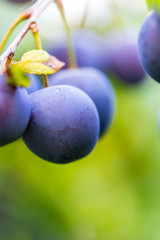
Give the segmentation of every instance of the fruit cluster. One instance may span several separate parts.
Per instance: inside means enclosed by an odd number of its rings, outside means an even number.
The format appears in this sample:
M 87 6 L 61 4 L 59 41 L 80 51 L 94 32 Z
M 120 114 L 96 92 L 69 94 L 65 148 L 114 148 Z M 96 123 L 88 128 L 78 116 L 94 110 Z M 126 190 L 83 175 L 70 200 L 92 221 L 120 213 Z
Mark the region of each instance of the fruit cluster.
M 49 52 L 62 61 L 66 62 L 65 68 L 53 75 L 49 79 L 49 87 L 43 89 L 39 80 L 35 75 L 28 74 L 31 84 L 28 88 L 10 85 L 8 81 L 8 73 L 0 72 L 0 146 L 10 143 L 21 137 L 31 151 L 41 158 L 56 163 L 67 163 L 84 157 L 92 151 L 100 137 L 106 133 L 112 122 L 115 109 L 115 94 L 114 89 L 109 79 L 106 75 L 107 72 L 111 72 L 117 75 L 121 79 L 128 83 L 137 83 L 144 79 L 144 72 L 138 60 L 137 49 L 135 44 L 123 43 L 109 51 L 106 45 L 106 41 L 92 31 L 82 30 L 74 33 L 72 38 L 78 67 L 70 68 L 68 59 L 67 48 L 64 40 L 59 45 L 50 47 Z M 11 1 L 17 3 L 28 1 Z M 51 66 L 44 61 L 47 66 Z
M 10 86 L 6 81 L 5 75 L 0 75 L 0 117 L 0 123 L 3 127 L 0 131 L 0 144 L 1 146 L 11 142 L 17 139 L 21 136 L 30 150 L 40 157 L 51 162 L 61 163 L 65 163 L 82 158 L 91 152 L 99 138 L 106 131 L 110 125 L 113 117 L 114 107 L 114 90 L 108 78 L 100 71 L 94 68 L 87 68 L 67 69 L 55 74 L 50 81 L 51 86 L 34 92 L 28 95 L 26 90 L 23 88 Z

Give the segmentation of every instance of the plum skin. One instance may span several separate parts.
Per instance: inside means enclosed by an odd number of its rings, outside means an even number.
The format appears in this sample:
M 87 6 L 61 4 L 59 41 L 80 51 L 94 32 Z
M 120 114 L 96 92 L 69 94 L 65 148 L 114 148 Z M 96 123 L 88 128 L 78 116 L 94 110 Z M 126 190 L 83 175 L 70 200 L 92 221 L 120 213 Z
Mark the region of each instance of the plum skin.
M 50 80 L 50 84 L 54 86 L 57 85 L 63 85 L 65 84 L 74 86 L 79 88 L 88 94 L 93 101 L 97 108 L 99 114 L 100 122 L 100 136 L 102 136 L 108 129 L 112 122 L 115 108 L 115 95 L 113 87 L 110 81 L 106 75 L 98 69 L 89 67 L 85 67 L 81 68 L 73 69 L 62 70 L 57 73 L 56 74 L 51 76 Z
M 25 88 L 15 87 L 13 87 L 7 84 L 6 79 L 4 75 L 0 75 L 0 146 L 2 146 L 16 140 L 17 139 L 22 135 L 28 124 L 30 118 L 31 110 L 31 106 L 30 99 L 27 92 L 26 92 Z
M 138 45 L 139 57 L 142 65 L 144 69 L 152 78 L 158 82 L 160 82 L 160 16 L 157 15 L 155 11 L 150 11 L 145 18 L 139 33 L 138 41 Z
M 81 90 L 72 86 L 62 85 L 60 86 L 55 86 L 46 88 L 33 93 L 30 95 L 32 108 L 31 113 L 31 120 L 22 138 L 30 150 L 41 158 L 54 163 L 67 163 L 84 157 L 90 153 L 94 147 L 98 139 L 99 133 L 99 118 L 96 107 L 91 99 Z
M 111 51 L 110 56 L 110 70 L 123 81 L 130 84 L 135 84 L 140 82 L 144 79 L 145 75 L 145 73 L 141 65 L 138 55 L 138 51 L 137 46 L 136 44 L 124 42 L 118 45 Z
M 27 3 L 31 2 L 31 0 L 6 0 L 9 2 L 18 4 Z
M 41 85 L 40 81 L 36 75 L 31 74 L 27 74 L 27 75 L 30 80 L 30 84 L 26 89 L 28 93 L 29 94 L 30 94 L 41 89 Z

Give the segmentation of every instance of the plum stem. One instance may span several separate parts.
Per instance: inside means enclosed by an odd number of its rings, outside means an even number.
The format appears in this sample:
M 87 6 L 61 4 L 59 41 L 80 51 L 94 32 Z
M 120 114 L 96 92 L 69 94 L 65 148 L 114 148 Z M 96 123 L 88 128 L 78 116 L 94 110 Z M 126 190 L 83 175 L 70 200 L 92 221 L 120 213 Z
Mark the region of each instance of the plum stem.
M 85 10 L 80 23 L 79 28 L 85 28 L 87 18 L 88 14 L 88 12 L 90 4 L 90 0 L 88 0 L 86 4 Z
M 31 24 L 30 28 L 32 32 L 36 45 L 38 50 L 42 50 L 42 44 L 39 32 L 39 29 L 36 23 L 32 23 L 34 24 Z
M 66 33 L 67 43 L 67 50 L 68 56 L 69 68 L 76 68 L 77 66 L 77 64 L 74 50 L 73 49 L 73 45 L 71 33 L 70 27 L 68 25 L 65 14 L 63 5 L 61 0 L 55 0 L 55 4 L 56 3 L 61 15 L 64 25 Z
M 32 31 L 33 36 L 36 43 L 36 45 L 38 50 L 42 50 L 43 48 L 42 49 L 42 44 L 39 32 L 39 29 L 36 23 L 33 23 L 30 27 Z M 43 79 L 43 83 L 45 88 L 48 87 L 48 79 L 47 75 L 42 75 Z
M 50 85 L 48 83 L 48 79 L 47 75 L 42 75 L 44 88 L 46 88 Z
M 37 21 L 38 18 L 44 11 L 48 6 L 50 4 L 54 1 L 52 0 L 37 0 L 32 6 L 32 7 L 27 10 L 30 11 L 30 17 L 28 17 L 28 21 L 27 22 L 19 33 L 6 50 L 0 57 L 0 65 L 1 63 L 2 65 L 6 58 L 13 56 L 14 56 L 16 49 L 24 37 L 30 29 L 30 26 Z M 10 34 L 10 30 L 9 33 L 7 34 Z

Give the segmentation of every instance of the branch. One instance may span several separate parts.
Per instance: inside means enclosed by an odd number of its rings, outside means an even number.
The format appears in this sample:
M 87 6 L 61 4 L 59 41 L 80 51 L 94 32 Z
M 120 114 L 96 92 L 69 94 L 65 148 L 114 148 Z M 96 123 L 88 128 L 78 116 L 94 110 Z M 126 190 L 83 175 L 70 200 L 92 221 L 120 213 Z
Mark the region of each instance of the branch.
M 0 64 L 3 64 L 5 62 L 6 58 L 12 58 L 14 56 L 16 49 L 23 38 L 30 29 L 30 26 L 37 21 L 38 18 L 43 12 L 50 3 L 54 1 L 55 0 L 38 0 L 32 7 L 27 10 L 29 10 L 31 11 L 31 15 L 29 19 L 25 25 L 13 41 L 9 46 L 5 52 L 0 56 Z
M 18 24 L 27 19 L 31 16 L 32 12 L 32 11 L 27 9 L 27 10 L 22 12 L 15 21 L 14 21 L 9 30 L 4 37 L 1 43 L 0 44 L 0 52 L 1 52 L 6 42 L 13 31 L 17 26 Z

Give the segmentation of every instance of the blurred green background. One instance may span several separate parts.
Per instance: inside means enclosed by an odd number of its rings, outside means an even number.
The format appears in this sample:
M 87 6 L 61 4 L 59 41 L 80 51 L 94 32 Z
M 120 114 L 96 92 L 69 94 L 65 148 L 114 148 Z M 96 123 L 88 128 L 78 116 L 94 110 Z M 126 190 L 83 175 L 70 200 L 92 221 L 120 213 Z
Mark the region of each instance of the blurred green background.
M 108 133 L 100 140 L 92 153 L 86 158 L 67 165 L 57 165 L 41 160 L 30 152 L 21 140 L 0 148 L 0 240 L 160 240 L 160 234 L 160 137 L 158 129 L 158 111 L 160 104 L 160 89 L 159 84 L 147 77 L 140 85 L 128 86 L 119 82 L 114 78 L 112 78 L 117 97 L 117 108 L 114 121 Z M 147 11 L 144 0 L 135 1 L 128 6 L 127 1 L 104 1 L 100 0 L 98 5 L 106 4 L 106 16 L 104 11 L 100 21 L 93 21 L 92 16 L 88 22 L 89 26 L 104 33 L 122 27 L 132 28 L 133 27 L 139 28 Z M 8 4 L 2 0 L 0 0 L 0 41 L 15 17 L 26 7 Z M 52 27 L 52 21 L 46 20 L 47 13 L 40 22 L 41 35 L 44 41 L 51 35 L 56 35 L 56 31 L 62 31 L 61 24 L 53 22 L 53 32 L 49 31 Z M 35 47 L 33 40 L 30 33 L 20 45 L 17 50 L 17 59 L 24 52 Z M 69 1 L 70 7 L 70 12 L 74 12 L 71 21 L 77 24 L 78 20 L 73 20 L 77 15 L 72 8 L 72 1 Z

